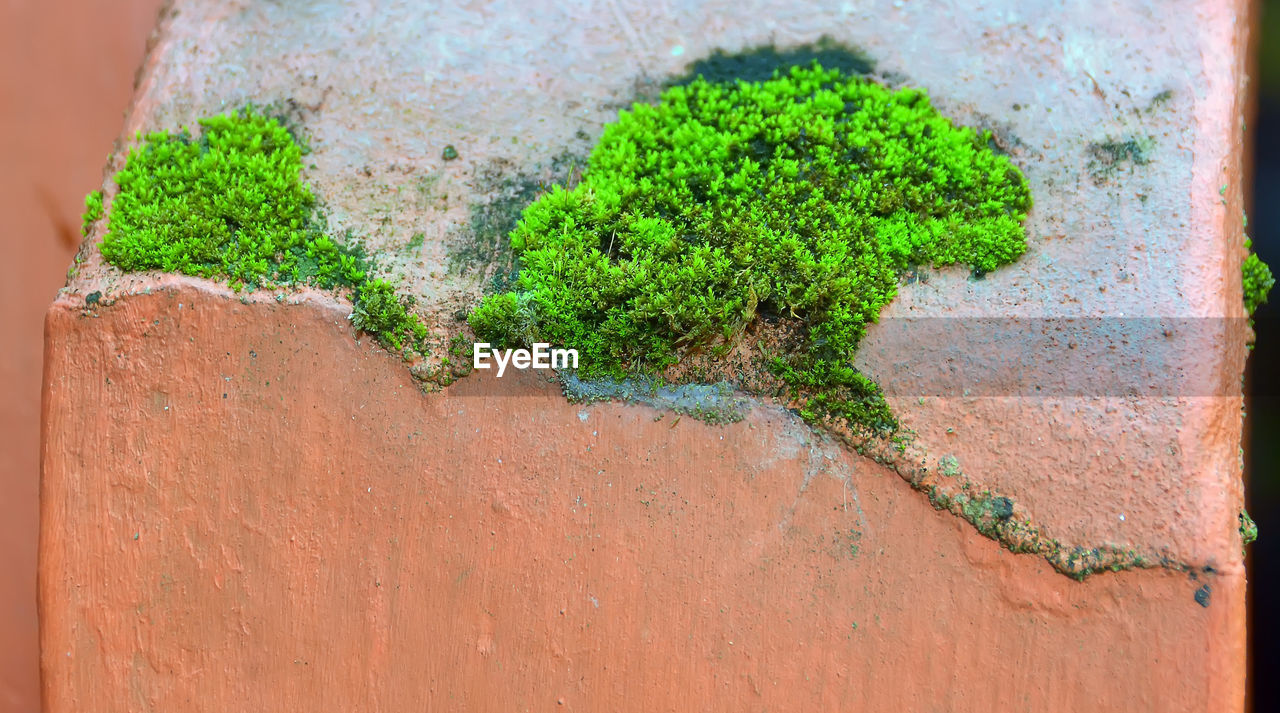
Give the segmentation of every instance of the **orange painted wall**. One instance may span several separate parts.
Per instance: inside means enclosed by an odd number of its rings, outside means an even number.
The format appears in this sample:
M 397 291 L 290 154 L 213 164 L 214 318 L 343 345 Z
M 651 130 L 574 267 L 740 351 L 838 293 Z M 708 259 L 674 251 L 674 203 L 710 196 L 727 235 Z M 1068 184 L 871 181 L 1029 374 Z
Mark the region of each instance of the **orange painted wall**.
M 1240 713 L 1243 696 L 1243 571 L 1232 565 L 1213 576 L 1211 606 L 1196 602 L 1197 574 L 1161 569 L 1098 574 L 1081 583 L 1054 572 L 1042 558 L 1011 554 L 958 518 L 938 512 L 897 474 L 822 438 L 777 406 L 754 407 L 743 422 L 721 427 L 622 403 L 571 404 L 543 378 L 470 376 L 442 392 L 423 395 L 399 358 L 352 336 L 347 309 L 320 296 L 290 305 L 176 277 L 152 289 L 86 311 L 82 295 L 62 297 L 49 314 L 41 597 L 47 713 L 170 711 L 219 713 L 273 711 L 584 711 L 588 712 L 783 711 L 1121 713 Z
M 11 0 L 0 4 L 0 210 L 0 366 L 0 538 L 0 658 L 0 713 L 28 713 L 40 709 L 35 586 L 36 582 L 38 461 L 43 316 L 64 277 L 80 238 L 78 224 L 84 194 L 99 184 L 104 159 L 120 130 L 123 112 L 132 96 L 134 71 L 142 58 L 161 0 L 62 0 L 56 3 L 33 0 Z

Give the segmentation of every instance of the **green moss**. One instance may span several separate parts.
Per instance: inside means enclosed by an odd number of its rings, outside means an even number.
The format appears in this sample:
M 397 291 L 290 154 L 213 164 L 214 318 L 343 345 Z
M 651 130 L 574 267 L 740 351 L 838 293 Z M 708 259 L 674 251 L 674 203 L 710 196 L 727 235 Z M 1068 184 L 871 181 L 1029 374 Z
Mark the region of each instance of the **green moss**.
M 471 315 L 470 323 L 481 337 L 506 347 L 538 340 L 578 349 L 583 376 L 623 378 L 633 374 L 659 375 L 689 353 L 726 354 L 748 326 L 762 319 L 794 325 L 798 336 L 783 352 L 764 357 L 764 366 L 809 421 L 835 420 L 882 433 L 897 427 L 877 385 L 856 370 L 851 362 L 866 327 L 895 295 L 899 278 L 915 265 L 967 264 L 979 275 L 1013 261 L 1025 251 L 1024 219 L 1032 201 L 1024 178 L 1009 160 L 988 149 L 989 134 L 956 126 L 938 113 L 921 90 L 892 91 L 871 82 L 814 65 L 761 81 L 719 85 L 702 79 L 666 90 L 657 106 L 638 104 L 605 129 L 577 186 L 552 189 L 527 208 L 509 239 L 521 262 L 514 290 L 488 297 Z
M 1255 522 L 1244 509 L 1238 514 L 1239 526 L 1239 530 L 1242 542 L 1242 550 L 1257 539 L 1258 535 L 1258 528 Z
M 351 320 L 356 328 L 376 336 L 386 346 L 397 351 L 426 352 L 427 329 L 410 311 L 414 301 L 410 298 L 402 298 L 395 293 L 394 285 L 383 279 L 375 279 L 363 283 L 357 287 L 353 296 L 353 309 Z
M 514 277 L 514 260 L 509 239 L 523 212 L 549 184 L 564 183 L 572 179 L 583 159 L 566 151 L 556 156 L 549 162 L 532 170 L 523 171 L 502 160 L 486 161 L 476 166 L 471 183 L 480 199 L 469 206 L 469 220 L 451 231 L 446 245 L 448 268 L 451 274 L 482 278 L 482 287 L 487 293 L 507 289 Z
M 233 283 L 254 286 L 268 282 L 312 281 L 322 287 L 363 282 L 366 266 L 360 258 L 327 237 L 314 214 L 315 197 L 300 179 L 302 149 L 278 121 L 247 110 L 200 120 L 201 134 L 158 132 L 147 134 L 129 153 L 126 164 L 114 179 L 120 190 L 112 201 L 108 232 L 101 246 L 105 259 L 125 270 L 160 270 L 209 277 L 228 277 Z
M 1242 266 L 1243 291 L 1246 313 L 1252 315 L 1260 305 L 1266 303 L 1270 289 L 1275 285 L 1275 279 L 1269 267 L 1259 259 L 1257 255 L 1251 251 L 1251 240 L 1246 237 L 1245 246 L 1248 252 Z
M 85 196 L 85 209 L 82 219 L 82 234 L 86 236 L 88 235 L 92 227 L 103 215 L 104 208 L 103 201 L 103 193 L 99 190 L 95 190 Z
M 141 136 L 114 180 L 119 189 L 113 199 L 101 251 L 107 261 L 126 271 L 156 270 L 229 280 L 233 287 L 306 283 L 322 288 L 355 287 L 353 322 L 391 348 L 424 351 L 425 327 L 392 292 L 389 282 L 369 278 L 373 266 L 354 241 L 337 242 L 326 234 L 323 220 L 316 211 L 316 198 L 300 176 L 304 148 L 277 119 L 265 116 L 250 108 L 201 120 L 198 136 L 186 130 L 177 133 L 155 132 Z M 86 224 L 102 212 L 101 193 L 87 197 Z

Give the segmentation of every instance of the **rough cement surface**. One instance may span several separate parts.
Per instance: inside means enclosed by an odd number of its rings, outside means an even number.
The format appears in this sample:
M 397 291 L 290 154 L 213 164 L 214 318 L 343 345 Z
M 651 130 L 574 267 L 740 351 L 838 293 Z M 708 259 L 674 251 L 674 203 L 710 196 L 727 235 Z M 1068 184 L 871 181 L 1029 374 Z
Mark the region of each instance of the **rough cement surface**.
M 426 398 L 395 358 L 351 337 L 344 310 L 322 305 L 243 304 L 230 294 L 174 286 L 85 313 L 64 302 L 51 315 L 47 402 L 46 477 L 42 577 L 47 711 L 469 710 L 669 711 L 842 710 L 1224 711 L 1240 698 L 1238 635 L 1244 581 L 1237 575 L 1195 579 L 1165 570 L 1124 572 L 1075 583 L 1036 558 L 1012 556 L 956 518 L 941 517 L 900 478 L 816 436 L 778 408 L 760 407 L 741 423 L 715 427 L 640 406 L 568 404 L 552 382 L 513 378 L 497 392 L 478 377 Z M 1210 606 L 1198 605 L 1192 593 L 1210 582 Z
M 1239 376 L 1244 356 L 1240 300 L 1240 103 L 1245 25 L 1242 2 L 1116 3 L 1111 7 L 1022 1 L 976 9 L 957 3 L 608 3 L 592 5 L 491 2 L 432 8 L 410 3 L 215 3 L 178 1 L 144 75 L 128 130 L 173 129 L 248 102 L 285 105 L 313 139 L 308 175 L 335 225 L 364 239 L 439 324 L 476 298 L 485 273 L 457 259 L 488 247 L 466 237 L 486 203 L 552 179 L 586 151 L 615 112 L 718 47 L 732 52 L 773 42 L 785 47 L 827 36 L 864 50 L 887 84 L 924 86 L 944 113 L 965 124 L 987 127 L 1028 177 L 1036 204 L 1028 224 L 1030 251 L 1018 263 L 977 280 L 956 269 L 904 285 L 883 318 L 1181 318 L 1224 327 L 1192 330 L 1173 355 L 1192 383 L 1231 386 L 1204 390 L 1035 396 L 894 395 L 890 403 L 932 459 L 951 455 L 974 483 L 1009 496 L 1052 536 L 1078 545 L 1124 547 L 1192 569 L 1212 582 L 1212 605 L 1202 613 L 1191 595 L 1205 582 L 1158 571 L 1101 577 L 1101 583 L 1043 579 L 1044 563 L 1005 553 L 906 490 L 894 501 L 915 513 L 903 524 L 887 511 L 866 510 L 866 524 L 918 557 L 935 546 L 962 567 L 953 578 L 926 581 L 900 557 L 873 576 L 886 589 L 840 593 L 931 608 L 957 603 L 952 616 L 919 616 L 919 630 L 850 670 L 849 676 L 927 671 L 885 695 L 924 695 L 943 681 L 984 680 L 954 695 L 977 697 L 941 707 L 964 710 L 1003 700 L 1005 676 L 935 667 L 938 651 L 974 645 L 960 657 L 1011 666 L 1075 651 L 1061 666 L 1123 668 L 1124 696 L 1136 696 L 1129 680 L 1148 678 L 1162 710 L 1238 709 L 1243 673 L 1242 565 L 1235 518 L 1241 504 Z M 508 429 L 518 421 L 541 433 L 513 447 L 508 464 L 544 479 L 567 467 L 577 406 L 500 397 L 508 387 L 463 382 L 440 395 L 375 390 L 366 369 L 398 368 L 390 358 L 353 360 L 341 339 L 282 332 L 299 373 L 278 372 L 273 385 L 306 378 L 309 389 L 256 392 L 259 399 L 300 398 L 328 418 L 341 411 L 340 389 L 382 409 L 444 409 L 468 389 L 482 389 L 492 407 L 457 415 L 483 431 Z M 151 310 L 164 323 L 164 300 L 193 303 L 206 287 L 197 281 L 121 274 L 100 261 L 92 237 L 82 253 L 83 267 L 51 314 L 49 363 L 72 360 L 63 343 L 104 339 L 103 321 L 75 316 L 89 294 L 100 291 L 112 310 Z M 787 417 L 762 407 L 741 424 L 719 430 L 682 422 L 674 431 L 699 433 L 667 468 L 683 477 L 707 470 L 707 487 L 815 437 Z M 298 478 L 326 472 L 340 489 L 353 477 L 479 478 L 470 455 L 455 475 L 421 468 L 444 457 L 406 447 L 397 460 L 367 452 L 326 456 L 318 444 L 345 444 L 330 432 L 298 435 L 313 458 L 342 460 L 306 466 Z M 203 445 L 139 435 L 147 441 L 116 446 L 196 477 L 201 493 L 228 462 L 273 482 L 290 474 L 262 466 L 249 445 L 212 465 Z M 637 605 L 689 618 L 698 598 L 672 583 L 697 576 L 708 554 L 643 541 L 670 590 L 643 590 L 647 574 L 631 573 Z M 672 636 L 670 629 L 599 633 L 625 624 L 612 620 L 583 635 L 600 648 L 584 671 L 633 671 L 645 636 Z M 46 487 L 71 499 L 45 502 L 65 518 L 106 517 L 108 492 L 73 487 L 66 460 L 46 462 Z M 1103 687 L 1072 689 L 1083 673 L 1043 677 L 1031 666 L 1015 689 L 1045 710 L 1071 710 Z M 920 356 L 889 347 L 892 330 L 871 328 L 859 364 L 883 383 Z M 94 562 L 48 524 L 45 569 L 87 586 Z M 50 651 L 71 646 L 70 629 L 46 628 L 48 687 L 78 696 L 92 680 Z M 629 453 L 641 483 L 658 436 L 648 426 L 604 435 L 600 448 Z M 135 432 L 122 424 L 73 426 L 50 417 L 46 445 Z M 723 512 L 702 523 L 685 513 L 660 532 L 714 540 L 736 524 Z M 136 359 L 174 369 L 174 390 L 202 378 L 164 350 L 178 346 L 168 341 L 137 350 Z M 319 508 L 302 528 L 326 551 L 347 541 L 347 527 Z M 1151 343 L 1118 343 L 1091 364 L 1101 374 L 1145 355 Z M 281 557 L 232 533 L 243 522 L 231 517 L 221 545 L 229 557 Z M 792 588 L 781 578 L 758 594 L 753 618 L 817 585 Z M 1096 591 L 1115 606 L 1090 630 L 1075 606 Z M 270 298 L 250 297 L 256 320 L 237 339 L 270 334 Z M 644 422 L 652 413 L 640 407 L 592 406 L 582 412 Z M 244 572 L 301 576 L 288 559 L 245 565 Z M 463 435 L 428 430 L 431 449 L 471 449 Z M 275 426 L 256 447 L 283 450 L 296 416 Z M 235 301 L 218 300 L 202 308 L 211 325 L 242 311 Z M 849 460 L 850 484 L 890 475 L 871 463 Z M 311 295 L 291 324 L 338 307 Z M 525 571 L 501 586 L 544 588 L 543 572 Z M 155 561 L 115 561 L 112 572 L 155 573 Z M 1055 606 L 1022 604 L 980 597 L 994 588 Z M 210 395 L 205 430 L 233 418 Z M 361 652 L 373 633 L 354 629 L 335 638 Z M 792 526 L 775 513 L 749 523 L 779 534 Z M 813 635 L 801 627 L 779 638 L 779 652 Z M 711 685 L 691 673 L 666 695 Z M 966 596 L 953 591 L 959 581 L 990 576 Z M 437 551 L 394 561 L 427 568 Z M 1112 641 L 1102 660 L 1079 641 Z M 749 553 L 729 549 L 726 562 L 745 568 Z M 721 435 L 736 461 L 717 466 Z M 329 598 L 342 576 L 308 590 Z M 83 394 L 61 397 L 66 408 L 94 402 Z M 136 297 L 166 284 L 178 297 Z M 233 414 L 261 424 L 260 405 Z M 158 638 L 116 653 L 170 646 Z M 992 643 L 1018 629 L 1026 644 Z M 708 630 L 696 629 L 690 646 L 708 646 Z M 991 548 L 979 566 L 961 554 Z M 795 484 L 752 496 L 782 498 Z M 316 631 L 315 621 L 303 616 L 289 625 Z M 1201 624 L 1177 614 L 1189 602 Z M 817 566 L 789 549 L 795 567 Z M 779 469 L 794 478 L 804 470 L 794 462 Z M 265 514 L 293 507 L 284 495 Z M 1173 664 L 1151 665 L 1148 647 Z M 459 159 L 443 161 L 444 146 L 456 146 Z M 811 678 L 835 687 L 830 669 Z M 865 699 L 892 711 L 896 699 Z M 793 651 L 768 661 L 805 661 Z M 324 502 L 348 508 L 345 495 Z M 585 539 L 571 551 L 587 558 Z M 46 587 L 46 607 L 60 600 Z

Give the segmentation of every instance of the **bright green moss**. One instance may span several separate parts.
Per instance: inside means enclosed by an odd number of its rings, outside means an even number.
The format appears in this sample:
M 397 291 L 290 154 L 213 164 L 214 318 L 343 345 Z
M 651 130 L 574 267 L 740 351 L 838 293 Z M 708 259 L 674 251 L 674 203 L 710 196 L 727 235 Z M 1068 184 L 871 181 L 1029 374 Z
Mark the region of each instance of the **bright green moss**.
M 701 80 L 668 89 L 656 106 L 638 104 L 607 128 L 592 153 L 582 181 L 572 188 L 557 187 L 528 207 L 510 240 L 522 263 L 512 291 L 488 297 L 472 314 L 469 321 L 480 337 L 508 347 L 539 340 L 579 350 L 582 375 L 612 377 L 660 373 L 691 352 L 723 353 L 759 318 L 796 326 L 801 337 L 784 352 L 762 358 L 767 369 L 812 421 L 830 418 L 882 432 L 897 427 L 876 385 L 852 367 L 852 359 L 866 326 L 895 295 L 899 278 L 913 265 L 967 264 L 979 275 L 1015 260 L 1026 250 L 1022 223 L 1032 202 L 1024 178 L 1008 159 L 988 149 L 989 134 L 955 126 L 933 108 L 923 90 L 893 90 L 814 65 L 766 81 L 714 84 Z
M 102 217 L 104 208 L 103 203 L 103 193 L 99 190 L 95 190 L 85 196 L 85 209 L 82 219 L 82 235 L 88 235 L 93 225 Z
M 398 352 L 407 348 L 421 353 L 426 351 L 427 328 L 408 311 L 413 301 L 401 298 L 396 294 L 393 285 L 382 278 L 365 282 L 358 286 L 353 297 L 352 323 L 358 329 L 376 335 L 386 344 Z
M 113 199 L 108 232 L 101 246 L 105 259 L 126 270 L 160 270 L 209 277 L 227 277 L 235 284 L 257 285 L 267 282 L 292 282 L 309 280 L 322 287 L 358 284 L 366 278 L 362 261 L 327 238 L 314 215 L 315 197 L 300 179 L 302 149 L 280 122 L 248 110 L 200 120 L 203 131 L 196 138 L 187 133 L 153 132 L 130 151 L 125 166 L 114 178 L 120 190 Z
M 1257 539 L 1258 535 L 1258 528 L 1255 522 L 1245 510 L 1241 510 L 1238 515 L 1239 525 L 1239 530 L 1242 542 L 1242 549 L 1246 547 Z
M 1251 251 L 1251 240 L 1246 237 L 1245 246 L 1249 251 L 1242 266 L 1243 290 L 1245 306 L 1247 314 L 1252 315 L 1260 305 L 1267 301 L 1268 295 L 1275 282 L 1274 276 L 1268 266 L 1260 260 L 1256 254 Z
M 155 270 L 229 279 L 233 287 L 303 283 L 323 288 L 346 286 L 355 287 L 353 322 L 392 349 L 424 349 L 425 328 L 383 280 L 370 280 L 371 265 L 357 246 L 338 243 L 325 234 L 323 221 L 315 211 L 316 198 L 300 177 L 303 148 L 280 122 L 249 109 L 200 120 L 200 134 L 156 132 L 141 137 L 114 178 L 119 190 L 112 200 L 107 233 L 100 247 L 105 260 L 128 271 Z M 86 221 L 102 212 L 101 193 L 86 198 Z

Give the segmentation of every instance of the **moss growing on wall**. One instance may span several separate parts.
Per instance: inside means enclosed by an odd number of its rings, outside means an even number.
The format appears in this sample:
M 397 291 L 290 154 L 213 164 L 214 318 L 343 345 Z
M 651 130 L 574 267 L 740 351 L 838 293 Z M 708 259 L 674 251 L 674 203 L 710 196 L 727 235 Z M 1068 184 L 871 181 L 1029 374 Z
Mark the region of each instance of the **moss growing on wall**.
M 1246 554 L 1246 550 L 1248 546 L 1258 538 L 1258 527 L 1247 511 L 1241 510 L 1238 515 L 1239 529 L 1242 545 L 1242 557 Z
M 227 277 L 235 284 L 254 286 L 269 282 L 294 282 L 309 279 L 321 287 L 358 284 L 366 278 L 361 260 L 326 237 L 314 217 L 315 197 L 300 179 L 302 149 L 280 122 L 248 110 L 201 120 L 200 134 L 150 132 L 129 153 L 125 167 L 113 177 L 120 190 L 112 200 L 108 231 L 101 245 L 105 259 L 127 271 L 155 269 L 207 277 Z
M 1025 251 L 1023 221 L 1032 201 L 1024 178 L 1010 161 L 988 149 L 989 135 L 955 125 L 938 113 L 920 89 L 895 91 L 815 64 L 759 82 L 712 83 L 702 79 L 666 90 L 657 106 L 638 104 L 607 128 L 591 155 L 582 181 L 570 189 L 556 187 L 527 208 L 510 239 L 521 263 L 514 289 L 488 297 L 469 317 L 480 337 L 507 347 L 539 341 L 579 349 L 583 376 L 659 375 L 690 353 L 726 354 L 748 326 L 760 319 L 789 320 L 799 325 L 800 339 L 783 353 L 767 356 L 765 366 L 809 421 L 832 419 L 881 433 L 897 427 L 878 387 L 853 367 L 852 359 L 866 327 L 895 295 L 899 278 L 912 266 L 966 264 L 978 275 L 1013 261 Z
M 327 235 L 312 192 L 300 177 L 304 149 L 278 120 L 247 109 L 201 120 L 198 136 L 186 130 L 177 133 L 154 132 L 141 137 L 114 178 L 119 190 L 112 200 L 101 251 L 107 261 L 127 271 L 156 270 L 229 280 L 234 288 L 307 283 L 321 288 L 352 287 L 354 304 L 353 323 L 393 350 L 425 352 L 425 328 L 385 281 L 370 279 L 371 265 L 358 246 L 335 241 Z M 86 227 L 102 213 L 102 195 L 96 192 L 86 198 Z
M 1274 286 L 1275 280 L 1270 268 L 1264 263 L 1251 251 L 1251 240 L 1246 237 L 1245 247 L 1248 252 L 1242 266 L 1243 293 L 1246 313 L 1251 316 L 1260 305 L 1266 302 L 1271 288 Z
M 104 210 L 103 197 L 103 193 L 99 190 L 95 190 L 88 194 L 85 199 L 85 210 L 82 217 L 82 235 L 87 236 L 96 222 L 101 219 Z
M 428 335 L 427 329 L 409 310 L 413 301 L 397 295 L 393 285 L 384 279 L 377 279 L 364 282 L 357 287 L 352 297 L 353 303 L 352 323 L 358 329 L 377 336 L 385 345 L 397 351 L 409 350 L 421 353 L 427 352 L 426 339 Z

